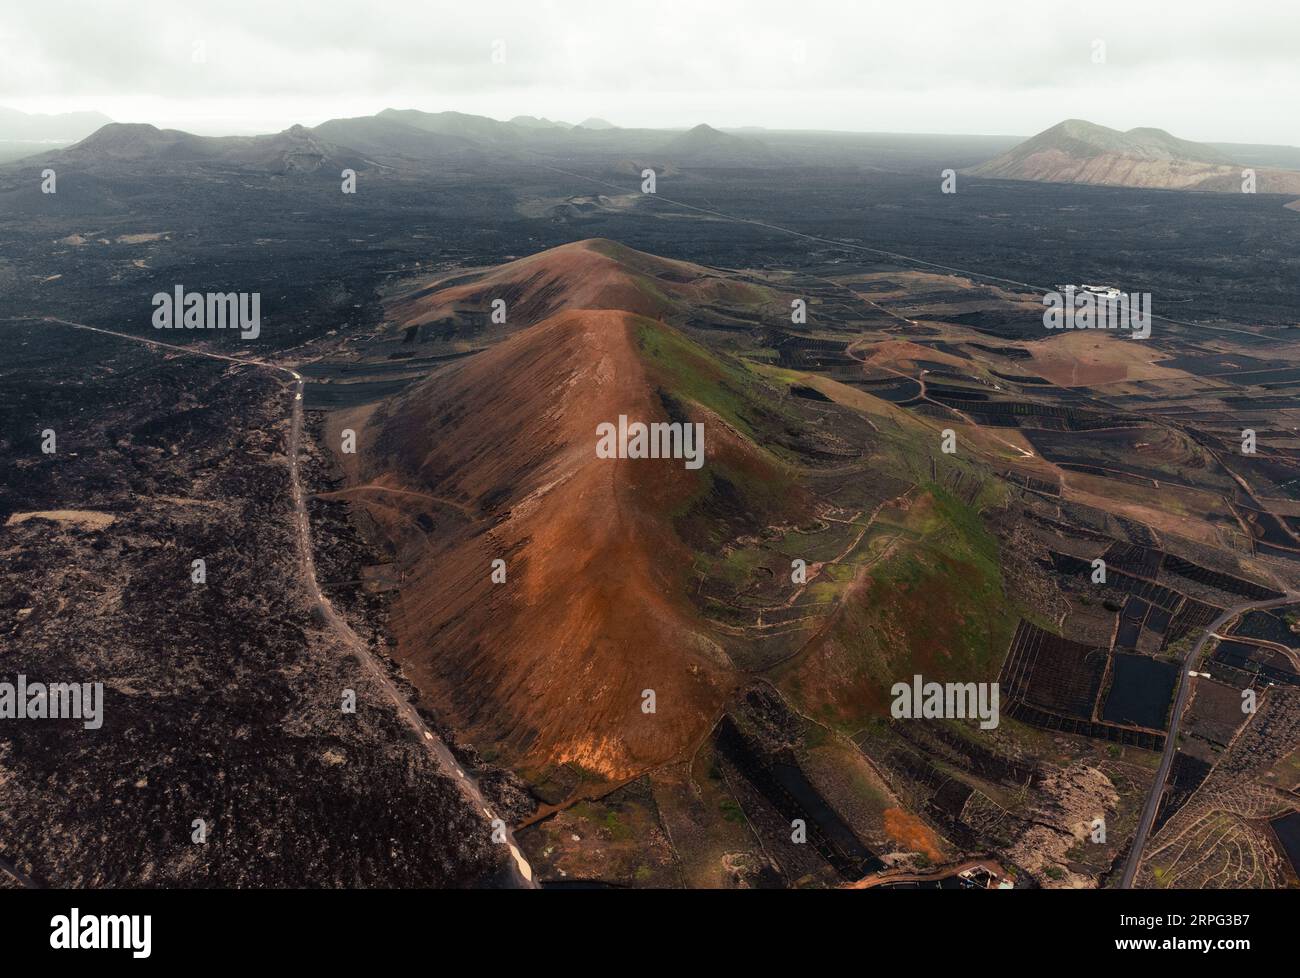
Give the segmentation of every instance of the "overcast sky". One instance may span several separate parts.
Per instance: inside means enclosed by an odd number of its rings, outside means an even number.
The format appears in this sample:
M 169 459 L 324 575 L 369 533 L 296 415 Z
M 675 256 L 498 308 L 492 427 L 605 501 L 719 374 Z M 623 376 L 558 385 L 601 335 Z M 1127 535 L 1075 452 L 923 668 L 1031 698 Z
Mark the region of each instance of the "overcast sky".
M 119 121 L 141 121 L 208 134 L 260 132 L 396 107 L 473 112 L 503 118 L 525 113 L 576 122 L 595 115 L 624 126 L 754 126 L 872 131 L 1032 134 L 1065 118 L 1080 117 L 1117 128 L 1157 126 L 1189 139 L 1300 144 L 1300 3 L 1277 3 L 1012 0 L 840 0 L 688 0 L 524 0 L 456 2 L 231 0 L 14 1 L 0 15 L 0 104 L 35 113 L 96 109 Z

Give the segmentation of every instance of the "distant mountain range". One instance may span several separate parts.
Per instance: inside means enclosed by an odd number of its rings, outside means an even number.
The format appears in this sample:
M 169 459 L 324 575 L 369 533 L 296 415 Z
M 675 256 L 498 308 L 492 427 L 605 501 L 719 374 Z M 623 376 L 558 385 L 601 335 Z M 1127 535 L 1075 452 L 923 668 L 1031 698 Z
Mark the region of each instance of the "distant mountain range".
M 43 114 L 30 114 L 0 106 L 0 142 L 52 142 L 71 143 L 84 138 L 103 126 L 112 122 L 110 118 L 98 112 L 79 112 L 49 115 Z
M 1257 160 L 1300 162 L 1300 152 L 1284 147 L 1256 147 L 1227 144 L 1212 145 L 1183 140 L 1157 128 L 1137 128 L 1123 132 L 1073 118 L 1050 128 L 1001 155 L 968 171 L 973 175 L 1003 179 L 1161 189 L 1240 192 L 1245 167 L 1255 168 L 1257 193 L 1300 193 L 1300 171 L 1258 164 Z
M 681 162 L 702 165 L 767 165 L 775 160 L 770 148 L 754 137 L 729 134 L 703 124 L 681 133 L 668 130 L 622 129 L 600 119 L 588 119 L 579 125 L 520 115 L 507 122 L 453 111 L 434 113 L 390 107 L 372 116 L 333 119 L 312 128 L 295 126 L 280 133 L 266 135 L 209 137 L 137 123 L 108 123 L 72 146 L 38 155 L 32 162 L 83 166 L 206 163 L 247 167 L 279 173 L 306 172 L 335 167 L 401 166 L 402 161 L 428 161 L 514 151 L 572 149 L 603 151 L 612 156 L 665 163 Z
M 0 162 L 16 159 L 56 147 L 68 145 L 84 138 L 113 121 L 99 112 L 79 112 L 60 114 L 30 114 L 0 106 Z
M 35 117 L 0 108 L 0 161 L 32 156 L 31 162 L 82 166 L 133 167 L 215 164 L 286 174 L 352 168 L 417 166 L 432 161 L 487 159 L 485 154 L 577 151 L 605 155 L 622 172 L 638 172 L 642 166 L 771 166 L 800 161 L 787 140 L 778 152 L 750 129 L 724 131 L 703 123 L 685 131 L 618 127 L 600 118 L 587 118 L 581 124 L 523 115 L 505 121 L 453 111 L 435 112 L 390 108 L 370 116 L 332 119 L 314 127 L 294 126 L 279 133 L 255 136 L 207 137 L 145 124 L 112 123 L 97 112 Z M 1293 147 L 1191 142 L 1155 128 L 1138 128 L 1123 132 L 1082 120 L 1067 120 L 964 172 L 977 176 L 1012 180 L 1178 190 L 1241 192 L 1244 168 L 1254 169 L 1258 193 L 1300 194 L 1300 149 Z M 73 133 L 86 130 L 79 142 L 59 148 L 58 141 L 5 143 L 18 134 Z
M 162 129 L 146 124 L 113 123 L 103 127 L 74 145 L 47 155 L 45 159 L 66 163 L 88 165 L 150 162 L 169 163 L 219 163 L 280 172 L 312 172 L 326 165 L 342 168 L 363 166 L 365 158 L 355 150 L 333 144 L 312 130 L 298 125 L 277 134 L 257 136 L 204 137 L 177 130 Z

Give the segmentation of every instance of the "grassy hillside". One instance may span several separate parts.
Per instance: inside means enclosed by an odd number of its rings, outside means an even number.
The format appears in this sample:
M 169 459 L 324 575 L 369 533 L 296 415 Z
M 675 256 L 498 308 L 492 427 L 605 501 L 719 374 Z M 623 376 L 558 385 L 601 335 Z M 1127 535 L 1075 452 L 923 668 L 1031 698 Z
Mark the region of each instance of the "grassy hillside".
M 876 561 L 861 567 L 822 634 L 799 656 L 779 671 L 779 684 L 807 712 L 851 733 L 872 718 L 887 715 L 890 686 L 918 674 L 935 681 L 993 681 L 1015 625 L 1016 612 L 1006 591 L 997 555 L 997 542 L 984 527 L 975 505 L 966 504 L 944 488 L 932 483 L 922 486 L 905 508 L 882 512 L 875 534 Z

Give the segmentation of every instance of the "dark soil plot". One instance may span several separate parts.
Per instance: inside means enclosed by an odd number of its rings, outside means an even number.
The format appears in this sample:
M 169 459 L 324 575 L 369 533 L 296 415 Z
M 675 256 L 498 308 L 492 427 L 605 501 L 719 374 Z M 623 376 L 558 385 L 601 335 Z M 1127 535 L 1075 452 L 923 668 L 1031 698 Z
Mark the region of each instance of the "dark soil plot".
M 1275 360 L 1266 360 L 1239 354 L 1213 354 L 1180 356 L 1158 362 L 1161 367 L 1182 371 L 1197 376 L 1229 375 L 1224 378 L 1233 384 L 1238 382 L 1235 375 L 1248 371 L 1258 371 L 1284 368 L 1293 366 L 1285 361 Z
M 1269 822 L 1290 862 L 1293 870 L 1296 874 L 1300 876 L 1300 812 L 1293 812 Z
M 1276 547 L 1262 543 L 1256 544 L 1256 550 L 1258 554 L 1279 558 L 1296 562 L 1300 562 L 1300 551 L 1280 547 Z
M 987 780 L 1015 786 L 1024 785 L 1037 778 L 1039 772 L 1035 765 L 1000 753 L 954 731 L 952 724 L 916 724 L 909 721 L 895 721 L 890 724 L 891 732 L 916 747 L 928 757 L 945 760 L 963 771 L 967 771 Z
M 1242 642 L 1222 641 L 1213 655 L 1213 661 L 1256 675 L 1270 682 L 1300 687 L 1300 677 L 1286 655 L 1278 651 L 1261 646 L 1252 645 Z
M 884 867 L 882 862 L 866 847 L 808 779 L 801 768 L 789 758 L 781 755 L 770 756 L 757 747 L 727 715 L 720 724 L 716 742 L 718 749 L 744 776 L 747 781 L 787 820 L 798 818 L 805 819 L 810 845 L 845 879 L 853 879 Z
M 1001 379 L 1015 384 L 1037 386 L 1051 386 L 1051 382 L 1044 378 L 1034 375 L 1026 375 L 1006 373 L 995 370 L 991 370 L 990 372 Z
M 1279 456 L 1273 457 L 1263 454 L 1249 456 L 1221 454 L 1220 458 L 1224 465 L 1242 475 L 1254 488 L 1259 496 L 1300 500 L 1300 469 L 1292 460 Z M 1238 500 L 1247 505 L 1253 505 L 1249 500 Z
M 1017 346 L 995 347 L 972 342 L 967 344 L 972 348 L 988 353 L 1003 357 L 1010 360 L 1017 361 L 1031 360 L 1034 354 L 1022 347 Z
M 1127 618 L 1122 618 L 1115 640 L 1115 648 L 1135 649 L 1141 632 L 1141 623 Z
M 1130 541 L 1137 546 L 1144 548 L 1153 548 L 1158 542 L 1150 528 L 1146 524 L 1135 521 L 1116 514 L 1114 518 L 1116 522 L 1123 530 Z
M 1153 607 L 1146 621 L 1146 627 L 1153 632 L 1163 635 L 1168 627 L 1172 617 L 1171 612 L 1157 607 Z
M 1104 740 L 1118 744 L 1156 751 L 1163 749 L 1167 737 L 1163 733 L 1102 722 L 1062 716 L 1013 700 L 1006 710 L 1006 715 L 1021 722 L 1044 729 Z
M 1117 653 L 1114 657 L 1112 683 L 1102 711 L 1103 720 L 1117 724 L 1137 726 L 1157 730 L 1164 729 L 1166 717 L 1176 681 L 1178 666 L 1172 663 L 1159 661 L 1146 656 Z
M 1036 449 L 1050 462 L 1098 465 L 1108 469 L 1125 472 L 1163 482 L 1184 482 L 1192 485 L 1192 479 L 1179 473 L 1196 462 L 1192 457 L 1159 456 L 1137 449 L 1138 444 L 1152 441 L 1157 435 L 1153 429 L 1135 425 L 1118 430 L 1111 429 L 1083 432 L 1034 431 L 1029 438 Z M 1207 481 L 1203 475 L 1198 481 Z
M 1282 592 L 1250 581 L 1203 567 L 1185 559 L 1169 555 L 1164 564 L 1166 570 L 1191 580 L 1224 592 L 1260 601 L 1283 597 Z
M 927 340 L 916 344 L 920 346 L 963 359 L 969 359 L 969 355 L 959 345 L 940 340 Z
M 328 410 L 353 407 L 378 401 L 396 395 L 416 378 L 367 382 L 323 384 L 306 384 L 304 396 L 304 407 L 308 410 Z
M 1230 685 L 1199 679 L 1196 684 L 1191 706 L 1188 712 L 1184 727 L 1188 733 L 1215 745 L 1227 746 L 1246 717 L 1242 707 L 1242 698 L 1240 690 Z
M 940 401 L 954 403 L 959 406 L 963 403 L 970 402 L 989 402 L 989 395 L 981 391 L 947 385 L 933 384 L 927 384 L 927 393 L 933 398 Z
M 1187 635 L 1207 627 L 1216 620 L 1222 612 L 1221 608 L 1201 602 L 1188 597 L 1174 615 L 1166 632 L 1166 644 L 1178 641 Z
M 1290 382 L 1300 382 L 1300 368 L 1292 366 L 1286 368 L 1260 371 L 1236 373 L 1225 375 L 1223 379 L 1235 384 L 1252 386 L 1267 383 Z
M 1014 310 L 983 310 L 942 317 L 944 321 L 968 327 L 981 333 L 1003 339 L 1035 338 L 1043 329 L 1041 317 Z
M 792 394 L 805 399 L 830 403 L 831 399 L 817 389 L 802 385 L 792 385 L 790 389 Z
M 1285 549 L 1294 549 L 1300 546 L 1294 536 L 1286 530 L 1280 520 L 1273 514 L 1245 507 L 1234 507 L 1236 511 L 1248 524 L 1256 540 L 1268 545 Z
M 960 819 L 966 804 L 974 790 L 971 786 L 957 779 L 951 779 L 938 790 L 931 800 L 931 805 L 936 809 L 943 812 L 951 819 Z
M 1108 567 L 1115 567 L 1135 574 L 1142 577 L 1154 578 L 1158 572 L 1164 555 L 1160 550 L 1117 542 L 1108 549 L 1104 556 Z
M 1165 823 L 1175 815 L 1205 779 L 1213 768 L 1210 764 L 1190 754 L 1181 751 L 1175 754 L 1170 776 L 1169 787 L 1162 799 L 1152 831 L 1157 834 Z
M 1057 714 L 1090 720 L 1106 667 L 1108 651 L 1056 636 L 1026 621 L 1021 621 L 1000 677 L 1003 693 L 1007 698 L 1019 700 Z
M 900 377 L 895 380 L 881 381 L 864 381 L 860 380 L 849 382 L 854 386 L 878 398 L 897 404 L 906 404 L 912 402 L 920 396 L 921 388 L 919 383 L 914 380 Z
M 857 292 L 865 293 L 892 292 L 903 290 L 903 286 L 898 283 L 882 279 L 843 283 Z
M 1146 616 L 1150 606 L 1135 595 L 1131 595 L 1126 602 L 1123 611 L 1123 615 L 1124 619 L 1139 624 L 1143 622 Z
M 1244 413 L 1260 414 L 1277 410 L 1297 407 L 1294 398 L 1282 396 L 1225 396 L 1221 399 L 1225 406 L 1234 409 L 1234 416 Z
M 1159 609 L 1171 611 L 1179 607 L 1184 597 L 1177 592 L 1157 584 L 1135 577 L 1113 568 L 1108 568 L 1106 587 L 1112 590 L 1133 594 Z M 1090 580 L 1091 562 L 1066 554 L 1052 552 L 1050 558 L 1054 571 L 1064 576 L 1076 577 L 1082 581 Z M 1212 606 L 1201 605 L 1217 612 Z M 1205 623 L 1213 620 L 1214 614 Z
M 1230 634 L 1272 642 L 1295 649 L 1300 647 L 1300 635 L 1292 630 L 1287 622 L 1273 612 L 1255 610 L 1248 612 L 1235 624 Z

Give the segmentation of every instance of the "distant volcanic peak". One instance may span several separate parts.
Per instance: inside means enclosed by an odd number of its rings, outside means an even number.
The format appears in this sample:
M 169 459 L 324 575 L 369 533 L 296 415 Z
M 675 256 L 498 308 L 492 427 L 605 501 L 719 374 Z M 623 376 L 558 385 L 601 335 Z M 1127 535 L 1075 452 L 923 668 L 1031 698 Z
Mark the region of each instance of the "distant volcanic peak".
M 589 117 L 578 124 L 579 128 L 594 130 L 606 130 L 619 128 L 603 118 L 596 117 Z
M 1146 159 L 1173 159 L 1226 164 L 1232 161 L 1211 146 L 1177 138 L 1164 130 L 1152 127 L 1139 127 L 1122 132 L 1081 120 L 1068 120 L 1038 136 L 1046 143 L 1057 142 L 1063 145 L 1070 141 L 1102 151 Z
M 213 152 L 213 141 L 183 131 L 159 128 L 148 123 L 109 123 L 62 152 L 71 158 L 93 160 L 98 158 L 122 160 L 140 160 L 167 155 L 202 156 Z
M 1213 181 L 1232 175 L 1233 163 L 1218 150 L 1208 145 L 1180 139 L 1158 128 L 1142 127 L 1123 132 L 1073 118 L 1056 125 L 970 171 L 976 175 L 1010 179 L 1172 189 L 1207 189 Z
M 53 158 L 73 161 L 79 164 L 111 163 L 122 164 L 184 164 L 217 162 L 275 173 L 315 171 L 328 162 L 342 166 L 358 166 L 361 162 L 350 152 L 323 140 L 313 130 L 297 125 L 278 133 L 255 136 L 205 137 L 177 130 L 163 129 L 144 123 L 113 123 L 103 127 L 80 142 L 56 153 Z
M 156 126 L 146 123 L 119 123 L 113 122 L 103 126 L 80 141 L 84 145 L 94 145 L 126 140 L 156 138 L 167 132 L 177 136 L 188 135 L 178 130 L 163 130 Z
M 759 140 L 749 136 L 740 136 L 723 132 L 705 123 L 701 123 L 670 140 L 664 147 L 664 152 L 679 158 L 753 160 L 762 160 L 770 154 L 768 147 Z

